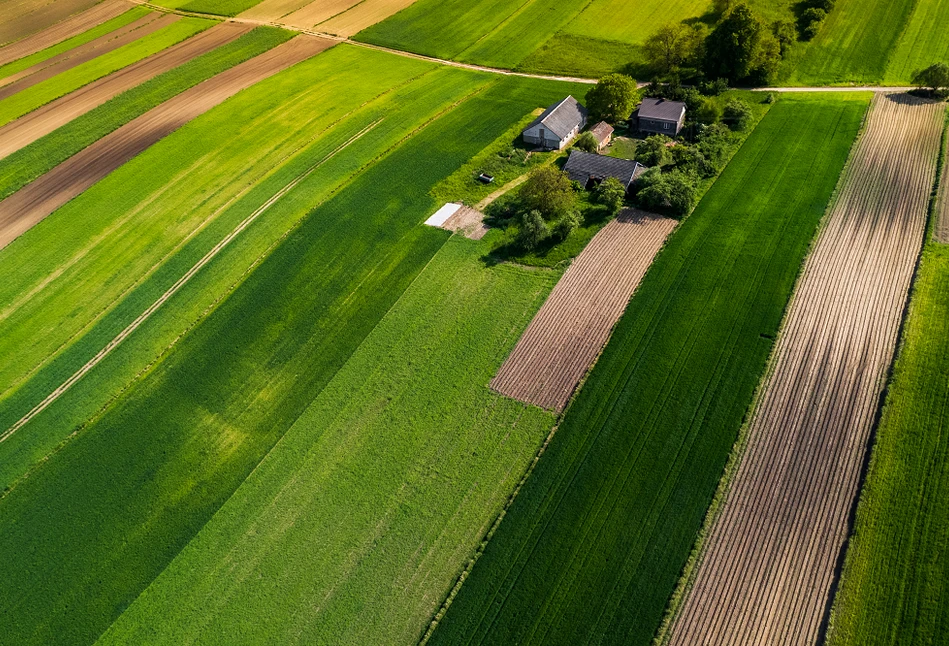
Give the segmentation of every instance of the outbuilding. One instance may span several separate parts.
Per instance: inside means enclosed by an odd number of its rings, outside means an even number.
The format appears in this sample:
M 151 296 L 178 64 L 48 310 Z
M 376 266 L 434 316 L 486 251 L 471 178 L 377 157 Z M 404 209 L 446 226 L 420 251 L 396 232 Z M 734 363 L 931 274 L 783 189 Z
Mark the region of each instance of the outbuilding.
M 627 191 L 628 191 L 638 177 L 647 169 L 643 166 L 634 161 L 585 152 L 580 150 L 573 149 L 563 170 L 571 180 L 578 182 L 588 189 L 593 188 L 608 177 L 615 177 Z
M 560 150 L 567 146 L 586 124 L 588 114 L 586 108 L 579 103 L 574 97 L 569 96 L 548 108 L 523 131 L 522 136 L 525 143 L 541 147 L 547 150 Z
M 664 134 L 670 136 L 677 136 L 683 127 L 686 113 L 686 104 L 682 102 L 672 101 L 659 98 L 644 98 L 637 110 L 631 116 L 631 121 L 635 122 L 640 132 L 655 134 Z
M 590 132 L 596 141 L 598 150 L 601 150 L 611 143 L 614 132 L 614 128 L 606 122 L 602 121 L 591 128 Z

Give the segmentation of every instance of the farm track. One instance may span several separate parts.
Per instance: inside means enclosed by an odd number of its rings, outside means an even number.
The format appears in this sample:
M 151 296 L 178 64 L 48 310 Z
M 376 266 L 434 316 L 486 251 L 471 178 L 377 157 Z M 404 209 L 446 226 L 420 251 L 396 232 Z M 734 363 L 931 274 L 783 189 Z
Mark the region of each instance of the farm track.
M 947 129 L 944 145 L 944 155 L 942 173 L 938 189 L 935 216 L 936 220 L 935 222 L 934 237 L 935 241 L 944 244 L 949 244 L 949 159 L 945 158 L 949 155 L 949 129 Z
M 490 385 L 496 391 L 509 397 L 544 408 L 562 411 L 579 383 L 608 339 L 613 328 L 665 240 L 675 227 L 678 221 L 631 209 L 627 210 L 597 234 L 567 270 L 526 330 Z
M 96 40 L 68 51 L 0 81 L 0 100 L 4 99 L 71 69 L 155 32 L 181 19 L 178 15 L 168 14 L 161 16 L 152 13 Z
M 748 431 L 748 446 L 729 489 L 720 517 L 714 523 L 693 584 L 672 629 L 671 645 L 717 644 L 815 644 L 819 639 L 838 560 L 845 542 L 868 441 L 895 348 L 915 265 L 923 240 L 944 115 L 944 106 L 907 97 L 876 95 L 865 132 L 854 151 L 839 196 L 805 266 L 772 359 L 772 365 Z
M 75 155 L 0 203 L 0 249 L 111 172 L 167 135 L 244 89 L 332 46 L 332 41 L 302 35 L 291 40 L 193 87 L 128 123 Z
M 12 43 L 36 33 L 55 30 L 60 21 L 69 22 L 78 17 L 95 10 L 98 0 L 8 0 L 3 8 L 4 20 L 0 22 L 0 44 Z M 80 21 L 72 24 L 86 24 L 88 28 L 99 24 L 102 20 L 91 24 Z M 72 34 L 77 33 L 61 29 L 54 32 Z M 126 4 L 123 10 L 129 8 Z M 58 41 L 48 43 L 53 44 Z
M 41 107 L 0 128 L 0 158 L 8 156 L 122 93 L 210 51 L 235 40 L 253 29 L 253 25 L 227 22 L 214 26 L 186 40 L 145 59 L 132 64 Z

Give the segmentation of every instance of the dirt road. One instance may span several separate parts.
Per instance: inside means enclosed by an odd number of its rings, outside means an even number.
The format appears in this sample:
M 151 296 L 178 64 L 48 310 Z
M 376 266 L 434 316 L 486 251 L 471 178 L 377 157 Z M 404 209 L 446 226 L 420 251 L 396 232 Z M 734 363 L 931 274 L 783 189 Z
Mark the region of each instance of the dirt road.
M 242 90 L 330 47 L 335 42 L 308 36 L 299 36 L 194 87 L 153 109 L 86 148 L 0 203 L 0 249 L 5 246 L 67 202 L 126 162 L 178 128 Z
M 614 326 L 666 238 L 678 223 L 674 220 L 631 209 L 626 210 L 597 234 L 567 270 L 526 330 L 490 385 L 495 390 L 509 397 L 545 408 L 561 411 L 609 337 Z
M 35 110 L 12 122 L 0 127 L 0 158 L 5 157 L 37 140 L 79 116 L 95 108 L 121 93 L 231 41 L 252 30 L 252 25 L 227 22 L 217 25 L 154 55 L 115 72 Z
M 865 131 L 855 148 L 837 200 L 804 267 L 772 358 L 770 369 L 748 431 L 748 443 L 702 557 L 692 587 L 673 628 L 671 643 L 677 646 L 712 645 L 809 645 L 817 643 L 828 604 L 835 570 L 848 533 L 848 519 L 858 493 L 859 475 L 895 345 L 917 259 L 922 243 L 946 107 L 901 95 L 876 95 Z

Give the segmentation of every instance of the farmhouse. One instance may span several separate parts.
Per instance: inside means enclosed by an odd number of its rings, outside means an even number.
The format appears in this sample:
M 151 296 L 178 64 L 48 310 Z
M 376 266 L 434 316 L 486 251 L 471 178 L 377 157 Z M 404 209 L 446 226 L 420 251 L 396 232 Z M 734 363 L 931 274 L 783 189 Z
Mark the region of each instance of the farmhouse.
M 641 132 L 663 134 L 674 136 L 678 134 L 683 126 L 686 110 L 686 103 L 653 98 L 644 98 L 637 110 L 632 114 L 630 119 L 635 122 Z
M 523 131 L 522 136 L 526 143 L 539 146 L 549 150 L 559 150 L 564 148 L 579 132 L 587 124 L 587 110 L 573 96 L 569 96 L 546 110 Z
M 602 121 L 593 126 L 590 131 L 597 143 L 598 150 L 601 150 L 605 147 L 610 144 L 614 132 L 614 128 L 606 122 Z
M 627 191 L 635 181 L 646 169 L 638 162 L 589 153 L 575 149 L 571 151 L 564 170 L 571 180 L 578 182 L 588 189 L 594 187 L 608 177 L 615 177 Z

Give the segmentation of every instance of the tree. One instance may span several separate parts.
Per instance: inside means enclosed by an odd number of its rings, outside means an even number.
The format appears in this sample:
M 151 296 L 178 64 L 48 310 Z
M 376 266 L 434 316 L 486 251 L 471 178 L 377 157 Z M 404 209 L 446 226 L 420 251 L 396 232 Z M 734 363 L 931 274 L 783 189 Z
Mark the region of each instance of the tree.
M 658 168 L 651 168 L 639 178 L 640 187 L 637 193 L 637 200 L 642 207 L 648 210 L 669 212 L 674 215 L 685 216 L 693 207 L 697 198 L 697 192 L 694 179 L 686 173 L 675 170 L 669 173 L 662 173 Z
M 776 78 L 782 60 L 781 45 L 776 36 L 768 30 L 764 30 L 761 35 L 755 53 L 749 80 L 756 85 L 768 85 Z
M 591 132 L 584 132 L 575 142 L 575 147 L 589 153 L 596 153 L 599 149 L 599 144 Z
M 672 154 L 667 145 L 672 141 L 669 137 L 662 135 L 653 135 L 648 137 L 637 146 L 636 155 L 636 160 L 645 166 L 660 167 L 669 165 L 673 162 Z
M 813 39 L 817 34 L 826 16 L 826 12 L 820 8 L 811 7 L 806 9 L 801 15 L 802 35 L 805 40 Z
M 700 55 L 700 50 L 704 41 L 704 25 L 693 27 L 682 23 L 666 25 L 660 28 L 648 38 L 644 44 L 644 56 L 649 67 L 663 75 L 676 74 L 683 67 L 695 64 Z
M 518 194 L 521 207 L 523 211 L 538 211 L 544 220 L 554 220 L 566 213 L 575 209 L 576 201 L 576 195 L 571 182 L 565 174 L 553 166 L 541 166 L 531 172 Z
M 730 150 L 733 136 L 730 130 L 724 124 L 718 123 L 709 126 L 703 127 L 697 135 L 695 146 L 709 162 L 717 169 L 722 168 Z
M 675 169 L 681 171 L 700 177 L 713 177 L 718 169 L 708 160 L 697 146 L 683 145 L 679 144 L 672 149 L 675 166 Z
M 753 112 L 748 104 L 738 99 L 731 99 L 724 107 L 722 121 L 734 131 L 743 132 L 750 126 L 753 119 Z
M 552 228 L 552 235 L 560 241 L 564 241 L 580 224 L 579 214 L 575 211 L 571 211 L 560 217 L 554 224 Z
M 772 25 L 772 31 L 780 46 L 780 56 L 785 57 L 797 39 L 797 30 L 793 22 L 788 20 L 777 20 Z
M 586 93 L 586 100 L 587 106 L 591 113 L 597 119 L 613 123 L 627 119 L 634 109 L 638 96 L 636 81 L 626 75 L 614 73 L 604 77 L 592 88 Z
M 615 177 L 608 177 L 599 184 L 594 191 L 594 195 L 596 202 L 606 207 L 610 215 L 614 215 L 619 212 L 625 202 L 626 191 L 622 184 Z
M 927 89 L 932 97 L 943 98 L 949 95 L 949 65 L 939 62 L 917 71 L 913 75 L 912 82 L 921 89 Z
M 737 4 L 722 20 L 709 35 L 706 41 L 704 65 L 707 78 L 728 78 L 732 83 L 749 80 L 755 72 L 761 73 L 763 64 L 769 70 L 774 67 L 774 44 L 778 44 L 778 55 L 781 47 L 769 30 L 756 16 L 746 4 Z
M 537 248 L 540 244 L 550 236 L 550 234 L 547 224 L 539 211 L 535 210 L 531 210 L 524 213 L 520 216 L 518 224 L 518 232 L 516 237 L 516 241 L 519 246 L 526 251 L 532 251 Z
M 814 8 L 822 10 L 826 14 L 831 12 L 835 4 L 835 0 L 807 0 L 805 4 L 809 8 Z
M 694 113 L 694 120 L 702 124 L 708 125 L 718 122 L 723 112 L 716 102 L 710 99 L 706 99 L 698 109 Z

